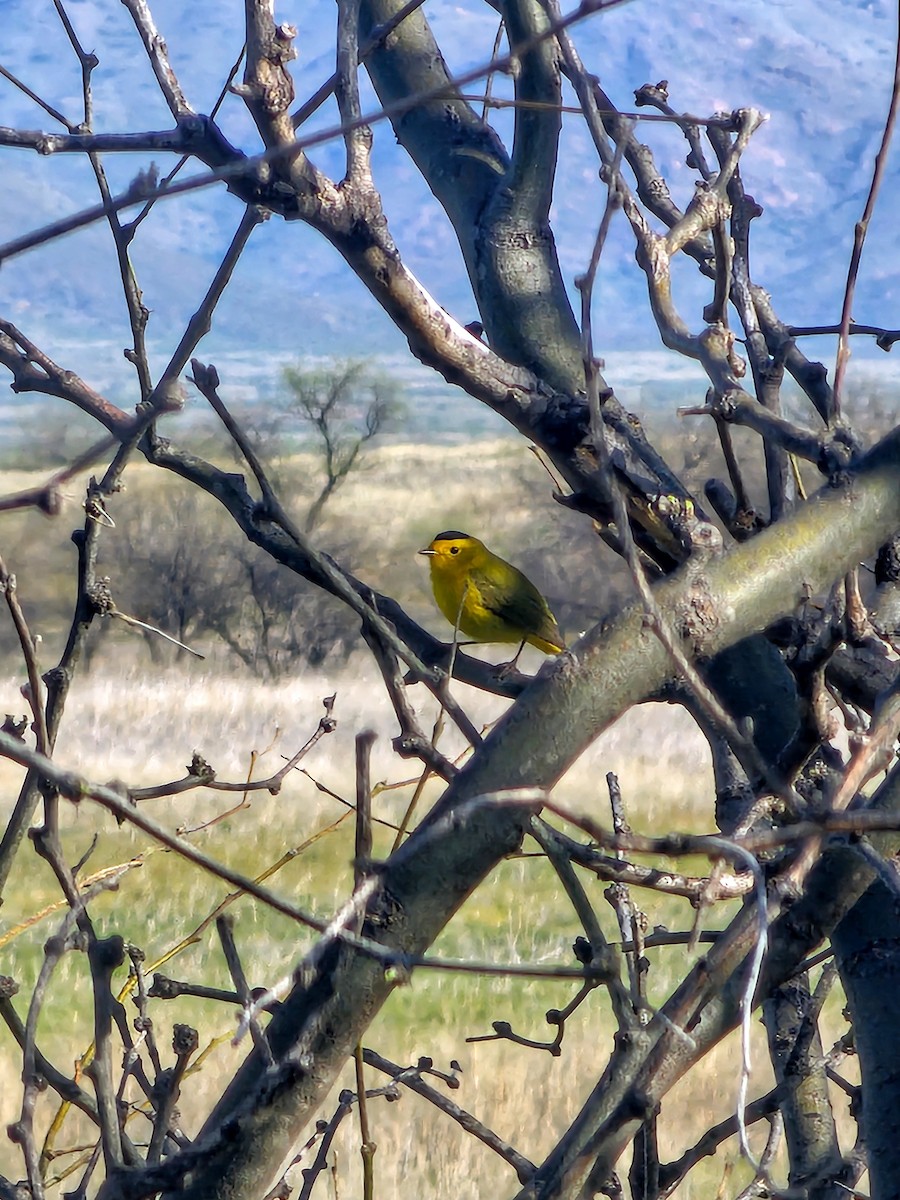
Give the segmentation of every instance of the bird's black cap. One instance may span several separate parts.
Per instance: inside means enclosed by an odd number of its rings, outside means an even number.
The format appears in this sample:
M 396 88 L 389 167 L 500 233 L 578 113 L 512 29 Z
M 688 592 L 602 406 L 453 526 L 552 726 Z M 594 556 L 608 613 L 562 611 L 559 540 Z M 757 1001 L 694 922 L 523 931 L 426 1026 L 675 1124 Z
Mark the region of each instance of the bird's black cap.
M 470 538 L 471 535 L 457 530 L 449 530 L 436 534 L 432 541 L 457 540 Z

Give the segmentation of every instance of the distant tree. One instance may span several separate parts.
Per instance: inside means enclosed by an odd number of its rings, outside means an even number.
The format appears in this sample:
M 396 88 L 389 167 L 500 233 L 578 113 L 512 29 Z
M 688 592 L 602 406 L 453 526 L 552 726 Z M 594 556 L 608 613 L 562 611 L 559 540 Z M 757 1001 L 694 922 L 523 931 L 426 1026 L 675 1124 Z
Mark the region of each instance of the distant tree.
M 0 752 L 29 769 L 0 844 L 0 889 L 17 854 L 39 853 L 55 876 L 65 916 L 43 947 L 39 979 L 21 1008 L 13 975 L 0 977 L 0 1016 L 21 1048 L 21 1115 L 9 1131 L 34 1200 L 62 1150 L 83 1153 L 73 1196 L 251 1200 L 289 1194 L 284 1165 L 311 1145 L 323 1150 L 305 1170 L 304 1196 L 322 1179 L 328 1140 L 342 1117 L 367 1097 L 366 1072 L 377 1068 L 424 1095 L 503 1158 L 518 1200 L 669 1196 L 722 1138 L 738 1137 L 752 1180 L 741 1195 L 785 1195 L 772 1173 L 773 1143 L 784 1129 L 789 1195 L 834 1200 L 855 1191 L 865 1170 L 872 1200 L 900 1197 L 900 988 L 900 904 L 893 857 L 900 846 L 897 583 L 900 579 L 900 436 L 887 412 L 883 440 L 865 452 L 847 422 L 841 394 L 851 332 L 893 343 L 897 331 L 851 325 L 857 259 L 828 328 L 841 344 L 835 376 L 805 354 L 803 338 L 756 279 L 752 229 L 761 209 L 745 189 L 742 158 L 764 118 L 750 107 L 699 119 L 675 111 L 665 82 L 637 88 L 638 118 L 622 109 L 580 58 L 568 29 L 577 18 L 601 22 L 617 0 L 596 0 L 563 17 L 555 0 L 500 0 L 500 42 L 463 8 L 438 9 L 439 27 L 478 44 L 484 69 L 455 80 L 419 2 L 338 0 L 333 77 L 323 83 L 293 69 L 295 28 L 275 21 L 272 4 L 249 0 L 232 42 L 244 45 L 242 81 L 222 62 L 222 103 L 245 106 L 257 131 L 239 148 L 186 97 L 146 2 L 125 1 L 175 125 L 165 131 L 95 132 L 91 77 L 99 62 L 73 29 L 85 8 L 56 4 L 82 73 L 83 97 L 64 114 L 42 97 L 34 113 L 55 131 L 0 128 L 8 153 L 86 154 L 101 205 L 83 218 L 108 224 L 130 323 L 135 406 L 120 408 L 51 356 L 8 316 L 0 319 L 0 358 L 17 392 L 58 397 L 91 415 L 108 436 L 95 455 L 105 468 L 87 492 L 71 630 L 61 661 L 43 679 L 8 563 L 0 576 L 20 642 L 33 724 L 26 744 L 14 719 L 0 735 Z M 291 518 L 244 429 L 222 403 L 217 369 L 194 358 L 190 380 L 222 420 L 247 466 L 239 476 L 159 435 L 156 419 L 182 404 L 180 381 L 253 230 L 270 215 L 307 223 L 323 234 L 425 364 L 503 417 L 542 453 L 557 475 L 560 497 L 630 569 L 638 599 L 593 627 L 535 680 L 491 666 L 429 636 L 395 600 L 356 577 Z M 87 781 L 51 759 L 63 711 L 102 592 L 95 554 L 112 527 L 120 482 L 136 455 L 213 496 L 260 553 L 347 606 L 379 668 L 398 719 L 397 750 L 447 786 L 418 822 L 414 802 L 383 859 L 373 852 L 366 736 L 357 741 L 354 895 L 328 923 L 231 865 L 206 859 L 189 836 L 151 819 L 137 801 L 216 782 L 198 758 L 186 780 L 146 790 Z M 542 1128 L 515 1130 L 516 1145 L 443 1099 L 424 1078 L 432 1064 L 390 1064 L 362 1040 L 396 987 L 415 971 L 468 896 L 527 838 L 558 875 L 560 903 L 583 930 L 566 962 L 463 963 L 467 969 L 558 980 L 550 1053 L 566 1054 L 565 1033 L 589 994 L 606 994 L 613 1037 L 595 1037 L 597 1060 L 570 1064 L 589 1075 L 579 1113 L 551 1146 Z M 196 1029 L 177 1023 L 168 1067 L 153 1034 L 164 996 L 179 1004 L 171 985 L 144 986 L 141 950 L 119 937 L 108 909 L 95 924 L 97 891 L 59 821 L 66 796 L 89 815 L 98 805 L 320 935 L 310 952 L 266 964 L 271 991 L 251 992 L 229 921 L 216 925 L 234 990 L 202 988 L 200 995 L 239 1007 L 253 1048 L 219 1093 L 194 1139 L 181 1128 L 176 1103 L 201 1040 Z M 593 280 L 612 219 L 627 227 L 662 343 L 705 368 L 709 392 L 686 416 L 711 421 L 722 453 L 695 496 L 600 373 L 591 320 Z M 552 789 L 605 727 L 649 697 L 683 705 L 707 738 L 715 775 L 703 836 L 684 837 L 664 817 L 655 839 L 631 833 L 627 798 L 609 778 L 610 820 L 567 810 Z M 242 211 L 221 267 L 162 372 L 154 370 L 145 335 L 150 314 L 135 278 L 135 243 L 153 251 L 156 223 L 142 218 L 178 203 L 150 160 L 190 161 Z M 481 326 L 464 327 L 410 272 L 373 176 L 373 124 L 364 119 L 358 71 L 365 69 L 394 135 L 455 232 Z M 684 1075 L 702 1092 L 704 1056 L 733 1029 L 750 1031 L 755 1008 L 765 1021 L 773 1086 L 748 1108 L 743 1064 L 740 1112 L 722 1111 L 704 1139 L 661 1162 L 660 1107 Z M 73 1075 L 41 1054 L 38 1017 L 60 959 L 79 948 L 87 951 L 94 1037 L 91 1061 Z M 604 182 L 606 197 L 587 192 L 580 315 L 574 315 L 549 218 L 562 137 L 585 155 L 582 179 Z M 310 512 L 310 529 L 383 417 L 377 402 L 348 442 L 332 422 L 338 399 L 298 387 L 298 401 L 325 449 L 326 481 Z M 332 94 L 344 149 L 343 178 L 331 180 L 319 165 L 304 122 Z M 461 767 L 419 722 L 410 689 L 425 685 L 471 749 Z M 694 934 L 647 931 L 636 889 L 682 897 Z M 509 712 L 483 737 L 447 673 L 510 699 Z M 4 273 L 25 249 L 71 232 L 69 219 L 29 239 L 32 197 L 24 196 L 17 240 L 0 247 Z M 819 1033 L 824 999 L 840 983 L 854 1030 L 828 1050 Z M 765 498 L 753 499 L 732 427 L 753 430 L 766 466 Z M 111 196 L 103 155 L 143 152 L 147 165 L 122 197 Z M 649 111 L 680 161 L 670 187 L 637 130 Z M 709 290 L 705 307 L 684 313 L 672 285 L 673 263 L 683 261 Z M 683 974 L 669 995 L 650 970 L 656 944 L 683 946 Z M 361 1108 L 363 1195 L 376 1193 L 377 1144 Z M 351 1057 L 357 1084 L 322 1125 L 314 1123 Z M 838 1135 L 832 1087 L 850 1094 L 860 1136 Z M 761 1163 L 749 1155 L 744 1124 L 771 1119 L 773 1134 Z M 58 476 L 43 490 L 3 501 L 58 512 Z M 137 1037 L 118 998 L 125 959 L 139 1011 Z M 612 882 L 613 917 L 599 911 L 583 873 Z M 802 417 L 785 417 L 780 390 L 790 376 L 804 396 Z M 192 7 L 192 29 L 234 19 L 220 6 Z M 673 870 L 671 858 L 688 852 L 713 862 L 701 876 Z M 252 566 L 240 583 L 248 605 L 270 584 Z M 494 118 L 498 102 L 515 109 L 508 147 Z M 840 1073 L 851 1046 L 860 1055 L 861 1086 Z M 657 25 L 684 19 L 683 6 L 655 5 Z M 498 1020 L 493 1031 L 512 1055 L 519 1031 Z M 717 921 L 711 906 L 738 898 L 737 911 Z M 728 32 L 709 54 L 740 55 Z M 18 574 L 43 570 L 40 544 Z M 67 1134 L 73 1107 L 91 1131 Z M 872 565 L 873 588 L 859 585 L 859 563 Z M 36 90 L 4 65 L 5 84 Z M 476 76 L 498 82 L 474 99 Z M 813 219 L 795 234 L 821 240 Z M 59 1106 L 35 1117 L 48 1091 Z M 30 962 L 8 968 L 32 981 Z M 309 97 L 294 108 L 295 80 Z
M 187 655 L 153 632 L 161 629 L 189 646 L 206 645 L 211 634 L 257 677 L 274 679 L 296 672 L 302 665 L 321 666 L 326 660 L 343 660 L 358 641 L 358 620 L 331 597 L 277 563 L 270 556 L 241 537 L 201 491 L 178 491 L 164 507 L 147 508 L 145 496 L 128 496 L 120 508 L 115 532 L 103 547 L 99 569 L 109 571 L 111 592 L 119 609 L 154 628 L 141 631 L 153 661 L 159 663 Z M 278 435 L 265 440 L 265 448 L 272 452 L 278 443 Z M 192 538 L 183 537 L 186 527 L 196 531 Z M 95 639 L 91 644 L 94 656 L 99 648 Z M 286 487 L 296 474 L 285 476 Z
M 286 366 L 283 375 L 291 395 L 286 407 L 288 415 L 297 419 L 311 430 L 314 445 L 321 460 L 324 478 L 320 491 L 310 505 L 305 520 L 305 530 L 310 533 L 320 522 L 325 505 L 358 465 L 365 446 L 380 434 L 387 431 L 400 414 L 402 406 L 396 395 L 396 387 L 363 360 L 334 364 L 332 368 L 315 370 Z

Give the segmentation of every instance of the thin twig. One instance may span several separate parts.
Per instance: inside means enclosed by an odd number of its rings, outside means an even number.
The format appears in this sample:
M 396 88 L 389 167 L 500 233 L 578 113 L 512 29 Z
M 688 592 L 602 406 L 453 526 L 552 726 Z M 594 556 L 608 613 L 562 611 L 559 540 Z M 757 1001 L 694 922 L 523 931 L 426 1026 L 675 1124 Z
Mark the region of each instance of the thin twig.
M 890 103 L 880 146 L 876 155 L 871 184 L 862 217 L 855 227 L 853 245 L 846 283 L 833 385 L 833 405 L 829 423 L 834 425 L 840 418 L 841 389 L 850 353 L 849 342 L 849 332 L 852 319 L 852 307 L 864 243 L 886 166 L 888 153 L 894 130 L 900 98 L 900 26 L 896 33 L 894 76 Z
M 165 640 L 198 659 L 205 660 L 205 655 L 182 642 L 178 639 L 155 626 L 128 615 L 113 607 L 102 615 L 121 620 L 128 626 L 141 629 L 151 633 Z
M 427 1062 L 430 1066 L 430 1060 L 421 1060 L 416 1067 L 403 1068 L 371 1049 L 365 1049 L 363 1053 L 364 1061 L 370 1066 L 391 1076 L 394 1082 L 403 1085 L 423 1097 L 489 1148 L 506 1160 L 515 1170 L 520 1182 L 525 1184 L 534 1174 L 537 1167 L 471 1114 L 461 1108 L 423 1080 L 421 1076 Z
M 249 1013 L 253 999 L 240 958 L 234 937 L 234 916 L 230 913 L 219 915 L 216 919 L 216 927 L 228 969 L 235 987 L 238 1001 L 244 1013 Z M 247 1024 L 255 1046 L 268 1067 L 275 1066 L 275 1059 L 267 1037 L 256 1016 L 247 1016 Z
M 0 591 L 4 595 L 20 644 L 28 678 L 26 697 L 31 708 L 37 749 L 45 755 L 50 751 L 44 704 L 44 687 L 37 658 L 37 644 L 31 633 L 18 600 L 16 577 L 8 571 L 0 556 Z

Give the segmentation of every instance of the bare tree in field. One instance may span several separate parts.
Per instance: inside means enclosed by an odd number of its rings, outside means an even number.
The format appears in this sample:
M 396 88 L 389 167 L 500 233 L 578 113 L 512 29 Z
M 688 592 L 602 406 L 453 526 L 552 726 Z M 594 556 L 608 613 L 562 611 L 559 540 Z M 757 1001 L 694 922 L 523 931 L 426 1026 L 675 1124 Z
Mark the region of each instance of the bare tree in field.
M 84 73 L 83 111 L 61 114 L 36 100 L 35 116 L 53 128 L 0 130 L 5 153 L 85 154 L 99 186 L 99 207 L 80 221 L 104 221 L 114 245 L 131 326 L 134 411 L 117 406 L 2 314 L 0 359 L 16 392 L 60 398 L 95 419 L 100 437 L 78 545 L 77 593 L 63 659 L 42 677 L 12 576 L 27 579 L 28 563 L 6 563 L 2 574 L 28 677 L 29 729 L 7 722 L 1 752 L 28 770 L 0 846 L 0 883 L 18 856 L 38 854 L 51 866 L 68 914 L 48 943 L 32 998 L 18 996 L 15 961 L 0 984 L 0 1014 L 22 1051 L 22 1108 L 11 1135 L 25 1194 L 43 1196 L 49 1163 L 34 1117 L 48 1090 L 85 1118 L 91 1133 L 75 1196 L 250 1198 L 289 1194 L 281 1174 L 306 1141 L 339 1070 L 356 1055 L 358 1092 L 340 1100 L 345 1112 L 359 1100 L 372 1067 L 444 1104 L 422 1069 L 400 1069 L 361 1044 L 372 1021 L 471 893 L 526 838 L 549 858 L 584 931 L 569 962 L 510 965 L 509 970 L 558 978 L 560 1037 L 572 998 L 603 988 L 617 1023 L 612 1049 L 598 1039 L 593 1084 L 577 1116 L 549 1152 L 509 1143 L 447 1103 L 444 1109 L 507 1159 L 509 1197 L 668 1196 L 719 1141 L 769 1117 L 787 1145 L 790 1196 L 846 1197 L 868 1170 L 865 1193 L 880 1200 L 900 1196 L 898 989 L 900 898 L 892 857 L 900 841 L 895 605 L 900 521 L 900 443 L 896 430 L 864 448 L 844 420 L 841 397 L 859 255 L 834 309 L 842 350 L 834 377 L 809 357 L 752 266 L 753 219 L 759 214 L 740 167 L 762 118 L 749 107 L 702 119 L 677 115 L 677 62 L 670 87 L 636 80 L 638 113 L 667 118 L 667 136 L 685 146 L 697 189 L 681 209 L 641 139 L 641 127 L 597 82 L 603 62 L 581 63 L 570 33 L 575 20 L 601 22 L 616 0 L 596 0 L 564 15 L 555 0 L 501 0 L 503 42 L 470 77 L 453 79 L 420 3 L 339 0 L 333 78 L 316 80 L 292 64 L 296 29 L 275 19 L 271 3 L 246 0 L 242 74 L 228 103 L 244 103 L 259 135 L 237 148 L 183 91 L 147 4 L 126 0 L 136 42 L 148 55 L 174 124 L 164 131 L 92 131 L 92 57 L 60 0 L 57 8 Z M 222 403 L 217 368 L 194 357 L 188 378 L 221 419 L 247 465 L 241 476 L 181 449 L 174 420 L 161 437 L 156 420 L 181 405 L 181 381 L 248 241 L 265 216 L 307 223 L 325 237 L 402 333 L 416 358 L 507 420 L 554 468 L 567 504 L 596 526 L 599 553 L 622 555 L 634 578 L 636 600 L 592 629 L 533 679 L 495 668 L 432 638 L 393 600 L 352 575 L 289 516 L 250 440 Z M 281 890 L 208 858 L 190 839 L 153 820 L 139 801 L 167 790 L 105 786 L 72 775 L 53 750 L 90 624 L 115 610 L 115 589 L 96 573 L 97 550 L 115 518 L 118 487 L 138 457 L 214 496 L 249 541 L 353 610 L 398 716 L 398 748 L 447 787 L 384 861 L 372 859 L 366 738 L 358 743 L 356 887 L 332 921 L 315 918 Z M 151 1032 L 178 1010 L 147 991 L 137 951 L 94 926 L 92 904 L 104 880 L 86 884 L 60 833 L 60 807 L 104 808 L 320 935 L 308 954 L 272 965 L 266 993 L 252 993 L 241 967 L 240 938 L 223 918 L 218 928 L 251 1048 L 192 1139 L 180 1128 L 175 1103 L 198 1044 L 197 1031 L 178 1023 L 167 1068 Z M 691 419 L 713 422 L 728 472 L 692 496 L 601 373 L 591 333 L 592 294 L 610 220 L 627 223 L 662 343 L 703 365 L 710 389 Z M 595 811 L 575 838 L 552 789 L 562 775 L 621 713 L 653 697 L 685 705 L 709 741 L 716 776 L 705 836 L 636 837 L 629 829 L 626 797 L 610 779 L 611 819 Z M 177 189 L 188 173 L 231 197 L 235 235 L 207 294 L 162 371 L 151 369 L 145 338 L 148 317 L 130 255 L 150 229 L 145 210 L 178 206 Z M 367 72 L 394 135 L 451 222 L 470 282 L 482 333 L 469 331 L 411 274 L 372 173 L 373 126 L 360 101 L 359 72 Z M 726 1034 L 762 1011 L 776 1083 L 763 1098 L 721 1114 L 722 1124 L 675 1160 L 660 1161 L 655 1118 L 668 1093 Z M 581 312 L 570 305 L 549 219 L 565 104 L 578 110 L 609 197 L 578 282 Z M 636 916 L 638 888 L 669 890 L 696 905 L 698 940 L 717 901 L 742 894 L 746 901 L 718 937 L 686 948 L 683 977 L 666 1000 L 650 1002 L 643 969 L 652 945 Z M 61 956 L 84 949 L 93 976 L 94 1060 L 79 1078 L 41 1054 L 36 1019 Z M 840 1048 L 823 1047 L 817 1023 L 828 988 L 839 980 L 846 994 L 863 1081 L 858 1091 L 843 1080 Z M 460 769 L 416 723 L 408 689 L 430 688 L 472 748 Z M 345 175 L 328 178 L 303 134 L 307 118 L 333 92 L 340 115 Z M 454 695 L 453 676 L 510 698 L 508 713 L 485 738 Z M 516 123 L 507 146 L 491 123 L 492 105 L 468 98 L 499 70 L 513 79 Z M 104 175 L 111 154 L 151 151 L 166 178 L 144 175 L 117 197 Z M 731 429 L 751 429 L 765 454 L 765 503 L 756 506 Z M 680 255 L 709 285 L 703 312 L 681 312 L 669 284 Z M 621 935 L 609 935 L 584 885 L 585 872 L 613 881 Z M 71 228 L 65 221 L 50 230 L 20 229 L 0 251 L 3 272 L 16 270 L 17 256 Z M 841 1142 L 831 1108 L 835 1081 L 853 1092 L 860 1138 Z M 57 513 L 65 470 L 39 489 L 4 501 Z M 141 1016 L 136 1034 L 117 1000 L 128 953 Z M 744 1195 L 775 1195 L 769 1147 Z M 792 379 L 805 399 L 802 422 L 784 416 L 780 392 Z M 802 461 L 820 472 L 821 489 L 808 499 L 797 491 Z M 362 1126 L 367 1196 L 377 1187 L 377 1156 Z M 199 758 L 178 787 L 220 786 Z M 706 856 L 708 875 L 679 874 L 679 854 Z M 877 587 L 864 599 L 856 572 L 870 562 Z M 303 1195 L 320 1180 L 323 1157 L 311 1160 Z M 836 719 L 850 732 L 850 752 L 835 749 Z M 127 1120 L 138 1092 L 148 1117 Z
M 308 534 L 315 529 L 328 502 L 353 472 L 365 447 L 385 429 L 398 405 L 391 403 L 386 382 L 375 377 L 363 361 L 339 363 L 333 371 L 304 371 L 288 367 L 283 375 L 292 395 L 287 411 L 311 432 L 315 451 L 320 459 L 324 479 L 305 517 L 305 529 Z

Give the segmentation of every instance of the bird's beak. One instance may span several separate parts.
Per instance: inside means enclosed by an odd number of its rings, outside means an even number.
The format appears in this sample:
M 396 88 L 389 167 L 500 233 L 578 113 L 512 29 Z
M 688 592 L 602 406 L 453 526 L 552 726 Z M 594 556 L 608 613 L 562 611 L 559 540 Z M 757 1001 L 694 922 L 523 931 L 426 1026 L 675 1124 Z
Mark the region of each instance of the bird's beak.
M 437 552 L 429 547 L 429 548 L 420 549 L 417 553 L 422 555 L 429 556 L 434 556 Z

